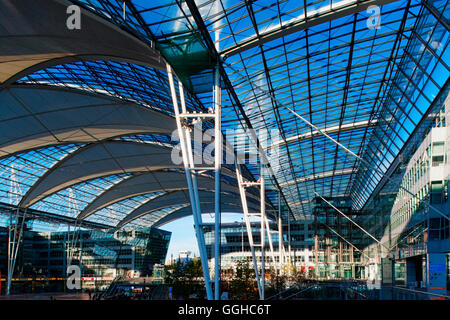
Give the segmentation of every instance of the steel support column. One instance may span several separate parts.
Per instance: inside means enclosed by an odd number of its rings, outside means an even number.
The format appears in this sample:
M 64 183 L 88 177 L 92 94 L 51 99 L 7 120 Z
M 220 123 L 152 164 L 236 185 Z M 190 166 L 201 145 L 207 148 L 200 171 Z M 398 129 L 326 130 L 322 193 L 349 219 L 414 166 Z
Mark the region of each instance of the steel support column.
M 215 72 L 214 89 L 214 111 L 206 113 L 188 113 L 185 102 L 183 84 L 178 80 L 178 88 L 181 107 L 181 113 L 179 108 L 178 99 L 174 83 L 172 68 L 167 63 L 167 70 L 170 88 L 182 154 L 182 156 L 193 214 L 195 231 L 199 249 L 207 295 L 208 300 L 219 299 L 220 289 L 220 222 L 221 218 L 220 209 L 220 173 L 222 154 L 222 145 L 220 121 L 220 75 L 217 68 Z M 205 242 L 201 207 L 196 176 L 196 171 L 214 170 L 215 174 L 215 243 L 214 247 L 215 261 L 215 274 L 214 281 L 212 281 L 208 264 L 208 259 Z M 215 160 L 214 166 L 207 167 L 203 166 L 196 166 L 193 153 L 191 133 L 192 129 L 195 129 L 197 123 L 201 123 L 201 119 L 214 119 L 215 125 Z M 211 283 L 215 283 L 214 296 L 213 294 Z M 202 141 L 193 141 L 197 144 L 201 147 Z M 194 151 L 198 148 L 194 147 Z
M 20 213 L 20 207 L 18 206 L 15 208 L 16 212 L 14 220 L 14 236 L 12 236 L 13 216 L 13 210 L 10 210 L 10 217 L 8 235 L 8 245 L 7 286 L 7 290 L 6 295 L 10 295 L 12 279 L 16 263 L 18 251 L 22 237 L 24 223 L 26 215 L 26 211 L 23 213 L 21 222 L 19 221 Z M 23 196 L 21 188 L 18 182 L 15 169 L 13 164 L 11 171 L 11 181 L 9 193 L 10 201 L 11 204 L 15 203 L 19 203 L 21 197 Z
M 200 33 L 210 54 L 218 63 L 219 69 L 222 79 L 230 94 L 230 99 L 234 101 L 233 107 L 238 109 L 242 116 L 245 123 L 250 131 L 250 135 L 258 147 L 261 156 L 267 164 L 269 162 L 263 148 L 261 148 L 259 140 L 253 130 L 253 125 L 245 112 L 244 107 L 240 101 L 234 88 L 223 65 L 222 57 L 220 56 L 205 24 L 198 8 L 194 0 L 186 0 L 185 2 L 190 11 Z M 272 178 L 275 185 L 280 191 L 281 195 L 284 199 L 289 213 L 293 215 L 293 213 L 281 189 L 275 174 L 270 166 L 268 168 L 269 173 Z M 387 0 L 392 1 L 394 0 Z
M 265 186 L 264 167 L 263 163 L 260 163 L 260 177 L 258 181 L 252 182 L 244 181 L 238 162 L 236 160 L 236 172 L 240 193 L 242 206 L 247 230 L 247 233 L 251 250 L 251 251 L 260 300 L 264 300 L 265 294 L 265 244 L 266 230 L 267 228 L 267 233 L 270 251 L 273 264 L 275 265 L 275 254 L 273 249 L 272 236 L 272 232 L 266 215 Z M 260 187 L 260 212 L 249 212 L 246 197 L 246 187 Z M 253 237 L 253 233 L 250 218 L 250 216 L 260 218 L 260 243 L 255 243 Z M 255 248 L 259 247 L 261 251 L 261 274 L 259 271 L 255 249 Z
M 236 174 L 240 191 L 241 201 L 248 238 L 249 243 L 251 251 L 252 259 L 254 267 L 256 281 L 259 295 L 261 300 L 263 296 L 261 285 L 260 276 L 258 268 L 256 255 L 255 250 L 255 245 L 253 239 L 253 235 L 250 220 L 249 218 L 250 214 L 248 211 L 248 208 L 246 196 L 246 192 L 244 183 L 239 163 L 238 164 L 237 158 L 235 164 L 236 170 Z
M 21 209 L 17 208 L 16 215 L 14 221 L 15 226 L 14 229 L 14 237 L 11 236 L 11 229 L 13 224 L 12 221 L 12 211 L 10 214 L 10 220 L 8 238 L 8 263 L 7 267 L 8 271 L 7 280 L 7 290 L 6 295 L 10 295 L 12 280 L 13 275 L 16 264 L 17 256 L 21 241 L 22 241 L 23 230 L 24 220 L 25 222 L 26 213 L 23 214 L 21 222 L 19 219 L 19 213 Z
M 281 196 L 279 193 L 278 198 L 278 240 L 279 260 L 279 269 L 281 274 L 283 264 L 284 254 L 284 247 L 282 230 L 282 226 L 281 207 Z
M 262 164 L 261 163 L 260 176 L 260 188 L 261 222 L 261 231 L 260 229 L 261 235 L 261 287 L 262 293 L 260 299 L 264 301 L 265 295 L 265 222 L 265 192 L 264 187 L 265 189 L 265 183 Z M 270 228 L 269 231 L 268 229 L 270 239 Z
M 215 300 L 220 300 L 220 287 L 221 265 L 220 246 L 221 248 L 221 205 L 220 207 L 221 197 L 220 180 L 221 178 L 220 173 L 222 158 L 222 146 L 221 123 L 221 101 L 220 78 L 219 67 L 217 66 L 215 70 L 214 87 L 214 100 L 215 122 L 215 225 L 214 229 L 215 233 L 214 242 L 215 253 L 214 254 L 215 258 L 214 279 L 215 283 L 214 288 L 214 294 Z

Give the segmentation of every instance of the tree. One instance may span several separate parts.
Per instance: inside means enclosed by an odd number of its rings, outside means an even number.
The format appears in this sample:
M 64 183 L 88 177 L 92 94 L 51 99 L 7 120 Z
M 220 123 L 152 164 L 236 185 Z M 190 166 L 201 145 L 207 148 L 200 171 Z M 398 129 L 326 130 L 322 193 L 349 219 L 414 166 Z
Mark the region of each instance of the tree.
M 306 279 L 306 274 L 304 269 L 301 269 L 295 268 L 293 274 L 292 273 L 292 278 L 295 283 L 301 283 L 305 281 Z
M 275 269 L 271 268 L 269 272 L 269 286 L 265 293 L 266 293 L 266 297 L 269 297 L 278 293 L 284 290 L 286 287 L 287 276 L 282 274 L 280 274 L 280 272 Z
M 257 288 L 255 278 L 255 274 L 254 270 L 250 267 L 248 262 L 238 261 L 236 267 L 236 271 L 233 276 L 230 284 L 230 288 L 231 294 L 234 299 L 245 299 L 243 300 L 252 299 L 257 299 Z
M 166 275 L 165 282 L 169 285 L 173 287 L 173 294 L 176 299 L 181 297 L 186 299 L 192 294 L 196 294 L 200 297 L 203 297 L 204 293 L 204 289 L 202 284 L 203 280 L 203 273 L 200 258 L 194 258 L 194 259 L 184 264 L 179 261 L 173 264 L 166 266 Z
M 190 281 L 203 277 L 203 272 L 200 258 L 195 258 L 191 261 L 190 261 L 186 264 L 184 269 L 185 275 Z

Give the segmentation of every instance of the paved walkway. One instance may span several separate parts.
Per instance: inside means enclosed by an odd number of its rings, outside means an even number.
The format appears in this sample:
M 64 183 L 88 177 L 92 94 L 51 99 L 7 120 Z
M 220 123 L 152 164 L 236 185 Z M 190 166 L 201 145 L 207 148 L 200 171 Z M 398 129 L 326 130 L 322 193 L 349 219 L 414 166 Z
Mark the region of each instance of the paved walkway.
M 33 293 L 29 294 L 25 294 L 6 296 L 0 296 L 0 300 L 52 300 L 50 299 L 57 300 L 89 300 L 89 296 L 88 293 L 36 293 L 36 294 Z

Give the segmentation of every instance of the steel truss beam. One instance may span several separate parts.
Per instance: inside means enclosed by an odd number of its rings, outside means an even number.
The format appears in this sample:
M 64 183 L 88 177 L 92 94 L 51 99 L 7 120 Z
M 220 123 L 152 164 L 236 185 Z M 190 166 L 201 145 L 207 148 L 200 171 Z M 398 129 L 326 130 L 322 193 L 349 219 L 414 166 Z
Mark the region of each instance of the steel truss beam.
M 27 215 L 26 213 L 28 219 L 35 219 L 41 221 L 71 225 L 75 226 L 77 223 L 76 219 L 69 217 L 41 211 L 33 209 L 27 208 Z M 98 230 L 105 230 L 111 228 L 111 226 L 99 223 L 83 220 L 79 220 L 81 221 L 77 224 L 81 226 L 80 227 Z M 15 211 L 15 207 L 12 206 L 6 203 L 0 203 L 0 209 L 2 212 Z M 20 211 L 19 216 L 23 217 L 25 212 Z
M 282 103 L 270 92 L 264 89 L 259 86 L 256 86 L 259 90 L 278 103 L 279 106 L 283 106 L 285 108 L 290 112 L 301 120 L 310 127 L 315 130 L 341 148 L 354 157 L 369 168 L 375 171 L 382 176 L 391 182 L 393 179 L 381 169 L 377 166 L 374 165 L 360 156 L 356 154 L 348 148 L 312 123 L 286 105 L 287 104 Z M 450 218 L 434 206 L 427 204 L 430 209 L 444 218 L 450 221 Z M 418 196 L 406 188 L 400 185 L 400 188 L 415 198 L 418 198 Z M 446 86 L 441 89 L 440 94 L 442 91 L 442 89 L 446 88 L 447 84 L 446 82 Z
M 71 233 L 70 226 L 69 224 L 68 229 L 66 247 L 66 256 L 67 266 L 70 266 L 74 257 L 77 241 L 81 241 L 80 232 L 80 227 L 81 226 L 77 225 L 78 220 L 77 220 L 73 230 Z M 81 255 L 82 253 L 80 249 L 79 254 L 79 260 L 80 262 Z
M 380 246 L 384 248 L 389 252 L 387 253 L 393 256 L 394 256 L 390 249 L 381 243 L 381 241 L 379 240 L 365 229 L 348 216 L 345 214 L 331 203 L 315 191 L 313 189 L 314 194 L 320 198 L 335 210 L 340 214 L 343 216 L 361 230 L 367 235 L 374 240 Z
M 265 187 L 264 168 L 262 163 L 261 165 L 260 170 L 260 179 L 256 182 L 244 181 L 239 164 L 236 160 L 236 172 L 241 198 L 241 200 L 249 243 L 251 251 L 260 300 L 265 300 L 265 245 L 266 229 L 268 238 L 272 261 L 275 265 L 275 256 L 272 239 L 272 233 L 279 233 L 279 240 L 280 256 L 281 254 L 282 228 L 279 224 L 278 231 L 271 231 L 266 213 L 265 194 Z M 260 212 L 249 212 L 249 209 L 246 196 L 246 187 L 260 187 Z M 253 232 L 251 224 L 250 217 L 255 217 L 260 219 L 260 243 L 255 243 L 253 236 Z M 261 272 L 259 272 L 255 248 L 261 248 Z M 280 210 L 279 212 L 278 223 L 281 224 L 280 214 Z M 280 257 L 280 264 L 281 262 L 281 256 Z
M 255 142 L 262 158 L 268 163 L 266 154 L 262 148 L 258 138 L 254 132 L 252 123 L 248 117 L 240 100 L 222 64 L 222 59 L 217 50 L 215 45 L 210 36 L 207 28 L 197 7 L 194 0 L 186 0 L 186 4 L 200 32 L 211 55 L 218 63 L 218 69 L 224 83 L 227 88 L 232 100 L 236 103 L 232 106 L 236 106 L 241 114 L 246 126 L 250 131 L 251 137 Z M 275 185 L 276 189 L 280 190 L 283 200 L 286 204 L 289 212 L 294 218 L 294 215 L 284 194 L 269 163 L 268 169 Z
M 6 295 L 10 295 L 11 285 L 13 274 L 15 269 L 18 251 L 23 237 L 23 228 L 25 219 L 26 211 L 21 218 L 19 212 L 19 208 L 17 208 L 16 213 L 14 218 L 14 222 L 15 226 L 13 228 L 13 214 L 14 213 L 10 212 L 10 218 L 8 232 L 8 254 L 7 277 L 7 290 Z M 11 230 L 14 228 L 14 231 Z
M 76 245 L 80 234 L 80 220 L 76 219 L 74 227 L 72 233 L 71 230 L 70 225 L 68 225 L 68 229 L 66 245 L 66 267 L 70 266 L 74 257 Z M 77 200 L 74 193 L 72 188 L 69 188 L 69 205 L 68 212 L 69 216 L 77 217 L 79 213 L 78 205 Z M 80 253 L 80 258 L 81 256 L 81 250 Z
M 194 219 L 194 224 L 200 255 L 208 300 L 219 300 L 220 287 L 220 183 L 220 172 L 222 156 L 222 141 L 221 137 L 219 71 L 215 71 L 215 79 L 213 88 L 214 98 L 214 110 L 207 114 L 199 114 L 188 113 L 185 105 L 183 85 L 178 81 L 179 86 L 178 91 L 181 104 L 181 111 L 179 107 L 177 94 L 175 88 L 172 69 L 167 63 L 167 70 L 170 88 L 182 153 L 183 162 L 189 191 L 189 195 Z M 205 242 L 202 215 L 196 174 L 196 171 L 214 170 L 215 174 L 215 237 L 214 244 L 215 258 L 214 281 L 210 280 L 211 276 L 208 264 L 208 259 Z M 206 118 L 209 119 L 213 118 L 215 135 L 214 141 L 215 147 L 215 153 L 214 166 L 207 167 L 203 167 L 196 166 L 194 159 L 196 155 L 194 155 L 191 140 L 191 132 L 201 120 Z M 211 285 L 212 281 L 215 285 L 214 298 Z M 188 122 L 194 118 L 193 122 Z
M 327 224 L 324 224 L 326 227 L 340 238 L 352 247 L 363 255 L 365 256 L 369 259 L 371 259 L 368 255 L 358 248 L 352 243 L 349 241 L 343 236 L 336 231 Z
M 281 184 L 282 187 L 285 187 L 293 185 L 310 181 L 314 181 L 314 180 L 343 175 L 348 175 L 356 172 L 356 170 L 354 169 L 342 169 L 344 170 L 330 171 L 326 171 L 306 176 L 297 178 L 297 179 L 289 181 L 287 181 Z
M 351 123 L 334 126 L 322 129 L 328 134 L 332 134 L 342 132 L 350 131 L 360 129 L 365 129 L 371 127 L 376 126 L 378 122 L 377 120 L 367 121 L 362 121 Z M 320 137 L 322 135 L 317 131 L 312 131 L 297 135 L 286 138 L 286 141 L 280 141 L 276 143 L 271 144 L 266 148 L 269 149 L 274 148 L 278 146 L 282 146 L 302 141 L 312 139 L 316 137 Z
M 8 262 L 7 267 L 7 290 L 6 294 L 10 295 L 12 277 L 15 269 L 16 261 L 17 256 L 20 245 L 22 239 L 24 220 L 25 222 L 26 211 L 24 212 L 22 217 L 20 217 L 20 207 L 18 206 L 14 208 L 16 210 L 11 210 L 9 214 L 8 241 L 8 249 L 7 258 Z M 14 165 L 11 169 L 10 192 L 10 203 L 12 203 L 22 196 L 22 190 L 18 182 Z M 14 228 L 13 226 L 13 211 L 15 211 L 14 222 Z M 14 193 L 16 195 L 16 199 L 12 198 Z M 15 231 L 11 231 L 13 227 Z

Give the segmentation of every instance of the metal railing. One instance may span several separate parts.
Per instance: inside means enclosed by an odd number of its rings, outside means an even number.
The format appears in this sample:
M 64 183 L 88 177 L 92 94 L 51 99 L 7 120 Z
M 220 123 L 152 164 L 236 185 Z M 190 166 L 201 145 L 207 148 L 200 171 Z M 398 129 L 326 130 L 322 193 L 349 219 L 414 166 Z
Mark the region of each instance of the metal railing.
M 266 300 L 284 300 L 295 299 L 318 300 L 332 300 L 336 299 L 345 300 L 450 300 L 450 296 L 446 294 L 441 294 L 429 292 L 418 289 L 413 289 L 397 286 L 383 286 L 378 289 L 369 289 L 366 283 L 349 281 L 343 282 L 324 282 L 319 281 L 312 283 L 305 283 L 297 284 L 270 297 Z
M 397 286 L 393 286 L 391 287 L 386 287 L 382 288 L 383 292 L 382 299 L 387 300 L 385 299 L 394 300 L 450 300 L 450 296 L 443 294 L 438 294 L 419 290 L 406 288 Z

